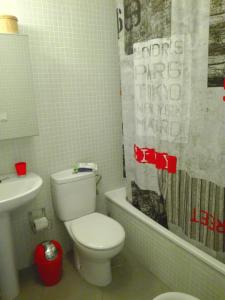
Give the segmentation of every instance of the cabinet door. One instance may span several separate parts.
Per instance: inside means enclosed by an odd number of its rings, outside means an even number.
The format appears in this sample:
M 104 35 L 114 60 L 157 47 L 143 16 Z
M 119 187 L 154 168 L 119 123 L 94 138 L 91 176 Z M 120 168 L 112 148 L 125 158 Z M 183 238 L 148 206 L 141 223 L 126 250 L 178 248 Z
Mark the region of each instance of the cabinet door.
M 31 65 L 29 49 L 28 36 L 24 35 L 10 34 L 0 34 L 0 140 L 22 137 L 38 135 L 38 127 L 37 123 L 35 103 L 33 87 Z

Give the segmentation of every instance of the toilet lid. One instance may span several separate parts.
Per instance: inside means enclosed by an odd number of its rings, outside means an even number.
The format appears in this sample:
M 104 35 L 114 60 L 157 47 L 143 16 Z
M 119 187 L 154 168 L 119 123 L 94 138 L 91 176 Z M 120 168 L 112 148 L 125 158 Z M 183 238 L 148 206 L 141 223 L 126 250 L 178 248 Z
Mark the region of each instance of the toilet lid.
M 86 216 L 80 218 L 73 221 L 70 226 L 71 232 L 74 238 L 80 243 L 85 246 L 89 248 L 102 250 L 111 248 L 115 247 L 124 241 L 125 237 L 125 232 L 122 226 L 116 221 L 109 217 L 99 213 L 93 213 Z

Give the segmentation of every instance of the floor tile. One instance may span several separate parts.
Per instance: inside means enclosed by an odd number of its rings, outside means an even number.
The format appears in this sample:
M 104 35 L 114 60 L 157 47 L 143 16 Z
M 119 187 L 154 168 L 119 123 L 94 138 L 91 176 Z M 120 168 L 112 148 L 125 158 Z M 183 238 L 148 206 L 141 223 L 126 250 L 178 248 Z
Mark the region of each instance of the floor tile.
M 20 282 L 21 292 L 19 298 L 21 300 L 101 300 L 152 300 L 157 295 L 169 290 L 163 283 L 139 264 L 132 255 L 128 253 L 123 253 L 112 260 L 112 265 L 113 281 L 108 287 L 101 288 L 91 285 L 84 281 L 75 269 L 73 263 L 73 257 L 71 253 L 64 258 L 63 267 L 64 270 L 62 279 L 60 283 L 52 287 L 46 287 L 41 284 L 34 268 L 27 269 L 20 272 Z

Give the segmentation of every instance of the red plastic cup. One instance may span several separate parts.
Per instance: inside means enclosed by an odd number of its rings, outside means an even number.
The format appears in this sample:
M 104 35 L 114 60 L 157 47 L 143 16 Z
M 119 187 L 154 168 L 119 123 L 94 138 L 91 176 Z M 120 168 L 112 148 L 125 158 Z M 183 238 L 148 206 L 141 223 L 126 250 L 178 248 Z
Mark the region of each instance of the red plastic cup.
M 21 176 L 26 175 L 26 162 L 19 162 L 15 164 L 16 171 L 18 176 Z

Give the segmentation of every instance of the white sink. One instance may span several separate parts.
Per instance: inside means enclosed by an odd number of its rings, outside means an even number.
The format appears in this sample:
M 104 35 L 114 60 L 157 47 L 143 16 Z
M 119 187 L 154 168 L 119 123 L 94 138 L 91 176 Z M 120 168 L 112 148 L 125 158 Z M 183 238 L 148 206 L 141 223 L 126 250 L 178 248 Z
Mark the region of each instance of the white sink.
M 29 173 L 25 176 L 21 177 L 14 175 L 9 175 L 4 177 L 7 178 L 1 181 L 0 186 L 0 213 L 3 212 L 12 210 L 27 203 L 35 198 L 39 191 L 41 187 L 43 182 L 40 176 L 33 173 Z
M 25 204 L 34 199 L 40 190 L 43 182 L 40 176 L 33 173 L 29 173 L 25 176 L 21 177 L 16 176 L 15 174 L 11 175 L 7 175 L 3 177 L 0 177 L 0 292 L 2 300 L 12 300 L 16 298 L 19 293 L 19 289 L 16 266 L 15 263 L 13 241 L 11 229 L 10 214 L 11 211 Z

